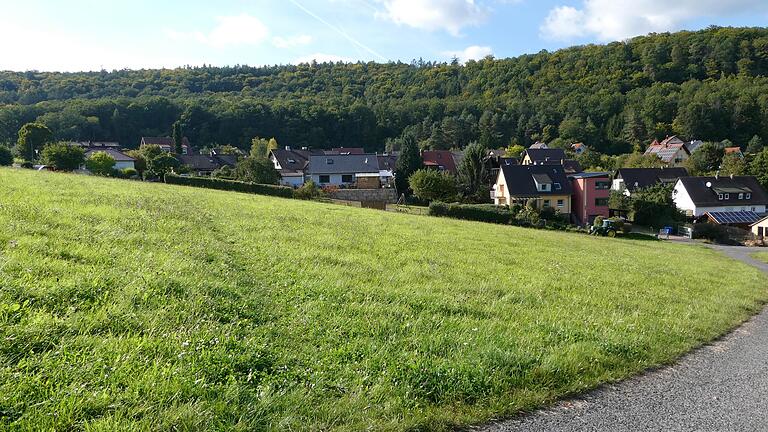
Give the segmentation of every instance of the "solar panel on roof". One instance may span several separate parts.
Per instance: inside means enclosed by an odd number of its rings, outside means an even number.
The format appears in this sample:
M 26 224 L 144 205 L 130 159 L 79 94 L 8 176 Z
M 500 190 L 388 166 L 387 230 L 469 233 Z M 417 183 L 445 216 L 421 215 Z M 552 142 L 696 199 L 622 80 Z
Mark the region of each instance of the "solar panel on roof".
M 748 211 L 739 211 L 737 212 L 711 212 L 707 214 L 718 224 L 751 224 L 761 219 L 760 215 L 754 212 Z

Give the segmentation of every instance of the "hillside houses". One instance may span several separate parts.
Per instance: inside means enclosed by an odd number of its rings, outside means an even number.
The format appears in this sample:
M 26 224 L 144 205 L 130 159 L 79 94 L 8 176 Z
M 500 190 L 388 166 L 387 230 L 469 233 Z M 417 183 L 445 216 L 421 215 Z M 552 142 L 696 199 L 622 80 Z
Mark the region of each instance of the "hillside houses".
M 670 184 L 676 182 L 678 178 L 688 176 L 688 171 L 684 168 L 620 168 L 613 177 L 612 186 L 613 190 L 624 193 L 625 195 L 630 196 L 637 190 L 642 189 L 658 184 Z
M 689 157 L 691 153 L 685 143 L 676 136 L 668 137 L 661 142 L 655 141 L 649 146 L 645 152 L 646 155 L 655 155 L 669 166 L 678 167 L 682 166 Z

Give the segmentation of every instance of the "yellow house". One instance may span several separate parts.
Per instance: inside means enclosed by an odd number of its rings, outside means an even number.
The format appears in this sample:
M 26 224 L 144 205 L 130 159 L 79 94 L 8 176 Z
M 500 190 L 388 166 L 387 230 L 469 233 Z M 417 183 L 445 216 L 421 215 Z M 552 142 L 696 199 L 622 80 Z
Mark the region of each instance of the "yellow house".
M 502 165 L 492 192 L 495 204 L 500 205 L 526 204 L 532 200 L 538 208 L 553 207 L 562 214 L 571 214 L 571 206 L 572 186 L 562 166 L 556 165 Z

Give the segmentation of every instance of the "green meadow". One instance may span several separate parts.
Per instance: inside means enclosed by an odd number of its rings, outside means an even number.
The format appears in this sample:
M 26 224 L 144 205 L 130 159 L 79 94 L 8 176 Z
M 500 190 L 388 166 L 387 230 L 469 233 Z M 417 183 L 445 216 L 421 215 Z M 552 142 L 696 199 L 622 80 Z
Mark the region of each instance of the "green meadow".
M 53 173 L 0 169 L 0 429 L 97 431 L 136 430 L 376 430 L 445 430 L 512 415 L 667 362 L 731 329 L 756 312 L 768 297 L 766 278 L 756 270 L 702 247 L 649 241 L 621 240 L 434 218 L 235 193 Z
M 751 255 L 753 258 L 759 261 L 763 262 L 768 263 L 768 252 L 756 252 Z

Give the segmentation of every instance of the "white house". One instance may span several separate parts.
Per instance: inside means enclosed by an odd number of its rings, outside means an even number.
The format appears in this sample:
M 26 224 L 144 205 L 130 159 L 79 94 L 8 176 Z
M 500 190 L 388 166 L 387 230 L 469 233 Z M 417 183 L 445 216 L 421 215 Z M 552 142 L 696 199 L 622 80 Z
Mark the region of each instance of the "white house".
M 766 213 L 766 207 L 768 203 L 768 195 L 753 176 L 749 176 L 717 177 L 682 177 L 676 182 L 673 192 L 673 199 L 677 207 L 689 217 L 699 217 L 711 212 L 752 212 L 761 214 Z
M 345 154 L 341 155 L 314 155 L 310 156 L 309 163 L 306 170 L 306 176 L 321 186 L 347 186 L 356 184 L 360 178 L 374 178 L 378 181 L 380 174 L 379 164 L 377 155 L 361 154 Z
M 97 152 L 102 152 L 107 154 L 112 157 L 115 161 L 115 165 L 112 167 L 116 170 L 135 169 L 135 159 L 113 148 L 100 148 L 90 148 L 86 150 L 85 155 L 86 160 L 93 154 Z

